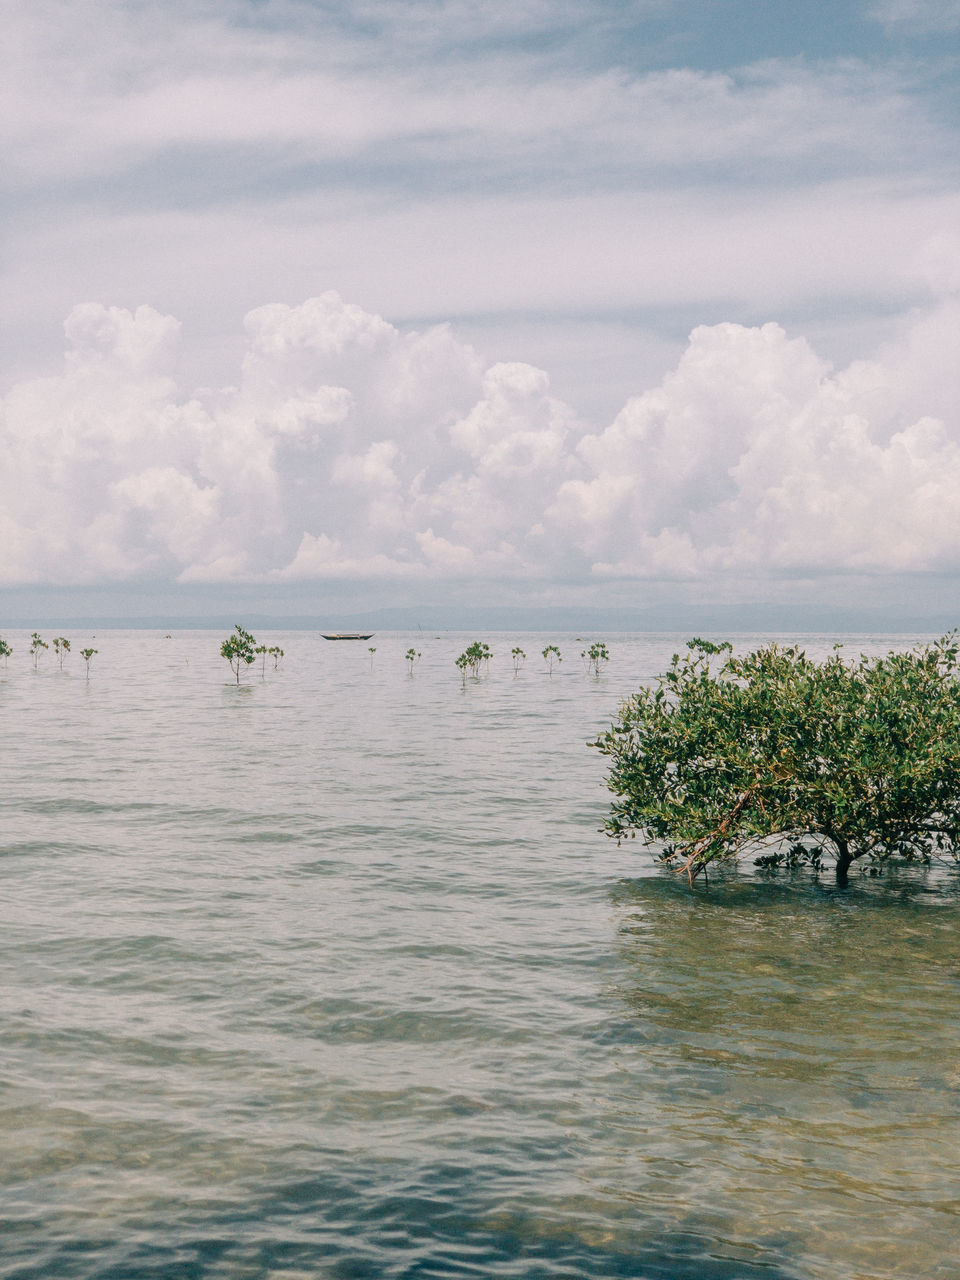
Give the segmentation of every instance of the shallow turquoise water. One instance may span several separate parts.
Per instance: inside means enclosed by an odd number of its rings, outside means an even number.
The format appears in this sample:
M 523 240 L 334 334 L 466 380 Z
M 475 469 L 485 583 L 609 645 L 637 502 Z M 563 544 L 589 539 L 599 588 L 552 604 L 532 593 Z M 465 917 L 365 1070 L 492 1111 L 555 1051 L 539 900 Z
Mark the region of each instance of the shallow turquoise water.
M 4 632 L 16 651 L 0 681 L 4 750 L 1 797 L 0 1276 L 12 1280 L 364 1277 L 647 1277 L 658 1280 L 956 1277 L 960 1219 L 960 910 L 955 874 L 854 880 L 844 894 L 810 879 L 728 875 L 691 891 L 632 844 L 619 848 L 597 832 L 606 808 L 602 758 L 584 745 L 613 715 L 619 698 L 665 665 L 678 639 L 607 637 L 613 661 L 599 681 L 583 674 L 574 637 L 485 635 L 496 655 L 488 677 L 463 689 L 452 660 L 475 636 L 380 635 L 360 646 L 326 644 L 309 632 L 260 636 L 287 651 L 281 669 L 232 688 L 212 632 L 75 634 L 65 673 L 48 657 L 34 674 L 25 634 Z M 566 660 L 550 678 L 535 653 L 556 641 Z M 506 655 L 516 642 L 531 656 L 517 680 Z M 87 682 L 76 651 L 88 642 L 99 649 Z M 410 679 L 402 655 L 413 642 L 425 655 Z

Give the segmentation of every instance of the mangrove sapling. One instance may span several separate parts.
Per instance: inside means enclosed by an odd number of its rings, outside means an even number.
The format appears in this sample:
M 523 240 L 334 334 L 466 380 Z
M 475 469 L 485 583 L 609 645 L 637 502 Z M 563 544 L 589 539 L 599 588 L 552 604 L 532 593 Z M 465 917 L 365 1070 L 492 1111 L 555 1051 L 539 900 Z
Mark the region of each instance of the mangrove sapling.
M 471 644 L 456 660 L 456 665 L 460 669 L 464 684 L 468 670 L 473 678 L 478 679 L 480 675 L 481 666 L 487 671 L 492 653 L 487 643 L 478 641 Z
M 559 647 L 552 645 L 548 645 L 542 651 L 542 656 L 547 664 L 548 674 L 552 675 L 553 664 L 562 662 L 562 658 Z
M 70 641 L 64 637 L 58 635 L 53 642 L 54 649 L 58 660 L 59 668 L 62 672 L 65 655 L 70 651 Z
M 370 669 L 373 670 L 374 660 L 374 656 L 376 652 L 376 647 L 369 647 L 368 652 L 370 656 Z
M 474 677 L 479 678 L 482 665 L 484 672 L 489 671 L 489 664 L 493 654 L 486 642 L 477 641 L 470 645 L 465 652 Z
M 261 656 L 261 679 L 265 678 L 265 664 L 267 655 L 270 651 L 266 645 L 261 644 L 255 648 L 255 653 Z
M 514 647 L 511 651 L 511 655 L 513 662 L 515 676 L 517 676 L 525 660 L 525 652 L 519 647 Z
M 3 658 L 5 668 L 7 665 L 9 656 L 11 655 L 13 651 L 11 646 L 0 636 L 0 657 Z
M 405 659 L 408 664 L 408 673 L 412 678 L 414 671 L 414 667 L 416 662 L 421 659 L 422 654 L 411 647 L 405 652 Z
M 833 858 L 838 885 L 845 885 L 851 863 L 862 858 L 879 867 L 891 859 L 927 863 L 944 855 L 960 861 L 960 666 L 956 632 L 928 646 L 847 662 L 838 652 L 818 663 L 798 648 L 769 645 L 737 658 L 729 645 L 693 639 L 656 683 L 625 700 L 612 727 L 593 744 L 611 759 L 608 785 L 615 797 L 605 831 L 616 839 L 636 835 L 661 846 L 660 860 L 687 874 L 691 881 L 715 859 L 734 860 L 743 850 L 754 849 L 760 866 L 808 864 L 817 871 L 824 857 Z
M 585 663 L 588 672 L 592 671 L 595 676 L 599 677 L 601 665 L 609 661 L 609 653 L 604 642 L 596 642 L 591 644 L 588 649 L 581 652 L 581 658 Z
M 34 669 L 37 670 L 39 657 L 42 651 L 48 649 L 49 645 L 45 642 L 37 632 L 33 632 L 31 637 L 30 652 L 33 657 L 34 665 Z
M 256 645 L 255 637 L 237 624 L 234 633 L 224 640 L 220 649 L 221 656 L 226 659 L 235 675 L 237 686 L 240 682 L 240 672 L 243 665 L 249 666 L 255 661 Z
M 268 649 L 268 653 L 274 657 L 274 669 L 276 670 L 278 667 L 280 659 L 284 656 L 284 650 L 279 646 L 272 646 Z
M 98 653 L 98 650 L 94 648 L 85 648 L 80 651 L 80 654 L 85 663 L 86 669 L 86 678 L 89 679 L 89 674 L 90 662 L 93 656 Z

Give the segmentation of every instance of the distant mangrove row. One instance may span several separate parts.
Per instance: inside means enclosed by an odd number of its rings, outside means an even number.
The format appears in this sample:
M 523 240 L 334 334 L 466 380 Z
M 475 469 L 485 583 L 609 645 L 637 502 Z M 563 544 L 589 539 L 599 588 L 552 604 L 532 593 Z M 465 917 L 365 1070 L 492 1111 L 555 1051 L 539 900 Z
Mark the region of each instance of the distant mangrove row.
M 264 678 L 268 659 L 272 659 L 273 669 L 277 669 L 285 651 L 278 645 L 259 644 L 253 634 L 237 623 L 232 633 L 222 641 L 219 651 L 221 657 L 228 663 L 236 685 L 241 684 L 241 674 L 260 660 L 260 675 Z M 475 641 L 454 660 L 464 686 L 468 678 L 478 680 L 487 674 L 493 653 L 485 641 Z M 29 651 L 34 670 L 39 670 L 42 657 L 52 646 L 59 670 L 63 671 L 65 661 L 71 650 L 71 640 L 60 635 L 48 643 L 38 632 L 32 632 Z M 600 641 L 592 643 L 579 654 L 586 671 L 598 676 L 610 658 L 606 643 Z M 560 647 L 549 643 L 541 652 L 549 675 L 563 660 Z M 527 655 L 521 647 L 514 646 L 510 653 L 514 675 L 518 676 L 526 661 Z M 403 655 L 409 675 L 413 675 L 422 653 L 411 646 Z M 91 660 L 99 651 L 93 647 L 79 650 L 89 680 Z M 0 636 L 0 656 L 6 666 L 14 650 L 4 638 Z M 367 649 L 372 664 L 376 646 Z
M 32 632 L 29 650 L 34 669 L 38 669 L 41 656 L 50 648 L 50 644 L 43 639 L 38 632 Z M 59 635 L 51 642 L 59 669 L 63 670 L 65 660 L 71 649 L 71 641 L 65 637 Z M 0 655 L 6 667 L 13 650 L 9 643 L 0 636 Z M 85 648 L 79 651 L 89 677 L 90 660 L 99 652 L 94 648 Z

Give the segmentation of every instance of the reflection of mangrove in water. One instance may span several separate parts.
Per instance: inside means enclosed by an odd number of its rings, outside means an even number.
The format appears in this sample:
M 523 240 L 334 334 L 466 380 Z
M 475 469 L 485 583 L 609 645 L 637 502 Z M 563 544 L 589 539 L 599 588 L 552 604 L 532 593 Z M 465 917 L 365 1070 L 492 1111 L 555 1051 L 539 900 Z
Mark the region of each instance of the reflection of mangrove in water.
M 619 993 L 628 1016 L 611 1034 L 620 1071 L 609 1175 L 650 1212 L 658 1205 L 666 1223 L 696 1222 L 701 1231 L 711 1226 L 720 1251 L 753 1248 L 772 1265 L 788 1263 L 801 1276 L 918 1277 L 947 1276 L 960 1224 L 960 906 L 955 876 L 914 873 L 880 881 L 856 880 L 845 893 L 823 889 L 807 877 L 762 882 L 729 875 L 693 889 L 669 876 L 620 883 L 614 893 L 627 972 Z

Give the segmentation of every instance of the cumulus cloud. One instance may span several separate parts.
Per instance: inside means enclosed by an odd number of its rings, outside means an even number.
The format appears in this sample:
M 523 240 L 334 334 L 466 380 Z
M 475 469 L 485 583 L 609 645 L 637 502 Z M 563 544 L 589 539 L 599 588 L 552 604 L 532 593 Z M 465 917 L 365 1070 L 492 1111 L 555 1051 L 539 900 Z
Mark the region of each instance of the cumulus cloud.
M 884 360 L 863 361 L 833 373 L 803 339 L 790 339 L 776 323 L 752 329 L 730 323 L 696 329 L 676 370 L 656 389 L 631 400 L 607 431 L 584 437 L 577 449 L 591 476 L 563 484 L 553 509 L 554 517 L 592 549 L 595 574 L 626 577 L 693 576 L 709 573 L 890 572 L 956 568 L 960 559 L 960 519 L 952 495 L 960 478 L 956 363 L 940 366 L 935 378 L 915 339 L 918 329 L 942 345 L 960 319 L 956 302 L 922 318 Z M 935 405 L 945 412 L 942 418 L 924 412 Z
M 262 306 L 245 317 L 246 347 L 236 385 L 185 395 L 165 371 L 179 332 L 176 320 L 144 305 L 131 312 L 94 303 L 76 307 L 66 321 L 67 350 L 61 374 L 18 384 L 4 397 L 0 422 L 0 528 L 3 584 L 121 581 L 244 582 L 381 579 L 417 582 L 452 580 L 694 579 L 706 576 L 917 572 L 960 568 L 960 379 L 954 354 L 960 307 L 954 299 L 916 316 L 874 357 L 835 371 L 803 340 L 771 322 L 755 328 L 729 323 L 697 327 L 677 365 L 658 385 L 630 399 L 607 428 L 595 431 L 552 393 L 548 373 L 517 361 L 485 366 L 477 352 L 445 327 L 405 331 L 330 292 L 296 306 Z

